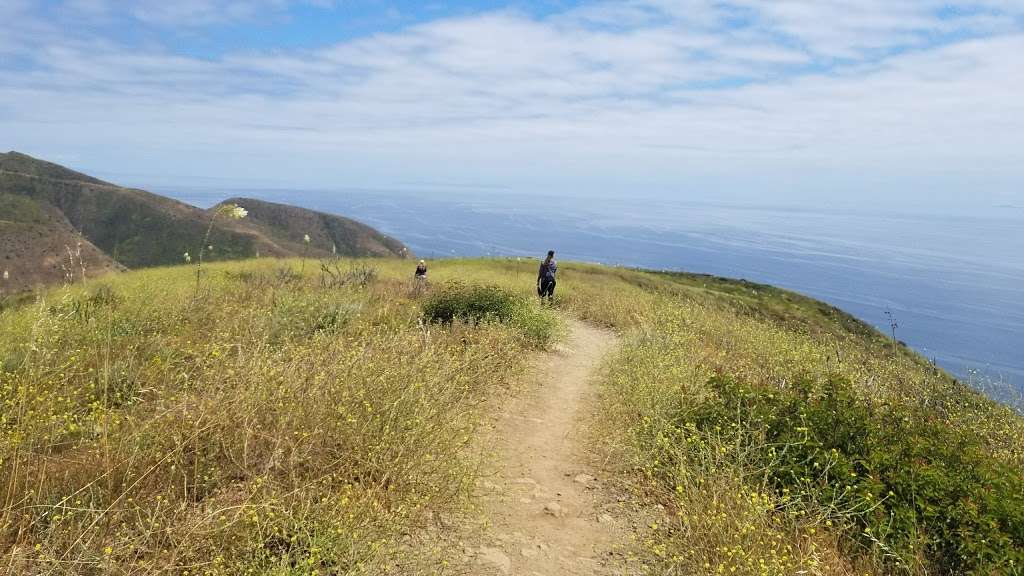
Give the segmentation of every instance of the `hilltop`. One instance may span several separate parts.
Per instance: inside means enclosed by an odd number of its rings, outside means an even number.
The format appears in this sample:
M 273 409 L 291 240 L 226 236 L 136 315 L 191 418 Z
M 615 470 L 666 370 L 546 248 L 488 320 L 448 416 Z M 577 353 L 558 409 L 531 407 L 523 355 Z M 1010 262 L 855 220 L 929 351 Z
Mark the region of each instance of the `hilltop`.
M 541 307 L 532 293 L 535 264 L 511 259 L 431 262 L 429 287 L 413 284 L 409 264 L 397 259 L 329 259 L 325 271 L 300 259 L 210 263 L 197 285 L 194 265 L 134 271 L 37 293 L 35 303 L 0 307 L 0 550 L 10 573 L 371 574 L 815 574 L 834 575 L 1019 574 L 1024 557 L 1024 417 L 967 387 L 908 349 L 832 306 L 777 288 L 721 278 L 563 263 L 555 305 Z
M 80 276 L 95 277 L 111 271 L 182 263 L 184 253 L 197 254 L 211 217 L 210 212 L 151 192 L 118 186 L 17 152 L 0 154 L 0 266 L 9 272 L 8 289 L 18 290 Z M 205 255 L 208 260 L 239 259 L 258 255 L 278 257 L 331 254 L 333 247 L 346 256 L 409 256 L 408 251 L 400 242 L 347 218 L 294 207 L 246 199 L 243 205 L 253 213 L 253 220 L 223 221 L 214 228 L 209 244 L 214 248 Z M 310 247 L 304 246 L 303 234 L 311 235 Z

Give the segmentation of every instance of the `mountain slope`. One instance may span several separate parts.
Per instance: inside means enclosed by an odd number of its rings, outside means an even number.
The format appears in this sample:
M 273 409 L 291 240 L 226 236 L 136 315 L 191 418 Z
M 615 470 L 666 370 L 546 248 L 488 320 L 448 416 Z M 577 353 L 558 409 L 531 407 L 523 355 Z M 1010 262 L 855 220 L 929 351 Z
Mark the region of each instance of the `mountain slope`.
M 343 256 L 401 256 L 407 254 L 407 249 L 398 241 L 382 234 L 370 227 L 351 219 L 327 213 L 305 209 L 294 206 L 246 198 L 231 198 L 221 204 L 235 204 L 245 207 L 248 212 L 246 222 L 259 230 L 278 245 L 298 254 L 304 252 L 304 235 L 310 236 L 309 256 L 322 256 L 334 253 Z
M 28 197 L 0 193 L 0 278 L 5 270 L 9 277 L 0 288 L 5 289 L 20 290 L 38 284 L 47 284 L 64 280 L 79 280 L 83 277 L 91 278 L 124 268 L 89 241 L 81 236 L 59 210 L 46 203 L 36 201 Z
M 8 287 L 18 289 L 62 279 L 64 275 L 50 262 L 65 244 L 76 247 L 80 241 L 86 246 L 87 267 L 99 272 L 119 267 L 136 268 L 180 263 L 185 252 L 196 254 L 210 222 L 210 212 L 172 199 L 142 190 L 120 187 L 17 152 L 0 154 L 0 194 L 10 198 L 19 197 L 27 201 L 10 200 L 8 209 L 0 213 L 0 260 L 12 276 Z M 346 219 L 290 206 L 261 203 L 253 208 L 261 220 L 219 221 L 212 231 L 206 258 L 212 260 L 244 258 L 258 255 L 279 257 L 302 255 L 302 234 L 309 233 L 317 238 L 318 255 L 329 253 L 332 241 L 343 254 L 355 256 L 403 256 L 407 254 L 400 242 L 387 238 L 370 228 Z M 21 212 L 30 220 L 41 212 L 49 224 L 35 223 L 27 230 Z M 299 233 L 295 226 L 310 225 L 310 231 Z M 31 245 L 25 238 L 36 238 Z
M 4 154 L 0 153 L 0 173 L 14 173 L 36 178 L 44 178 L 50 180 L 85 183 L 110 186 L 110 184 L 103 181 L 66 168 L 57 164 L 35 158 L 14 151 Z

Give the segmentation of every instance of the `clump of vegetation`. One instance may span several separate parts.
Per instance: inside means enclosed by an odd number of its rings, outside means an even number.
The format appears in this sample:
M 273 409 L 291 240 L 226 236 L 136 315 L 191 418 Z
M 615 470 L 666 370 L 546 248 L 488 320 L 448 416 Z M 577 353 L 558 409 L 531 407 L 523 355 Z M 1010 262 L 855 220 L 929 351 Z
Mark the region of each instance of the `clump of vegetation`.
M 330 260 L 321 260 L 320 265 L 320 283 L 325 288 L 338 288 L 349 286 L 365 287 L 372 283 L 378 276 L 377 269 L 364 262 L 356 261 L 344 265 L 338 257 Z
M 474 324 L 490 322 L 505 323 L 515 327 L 536 347 L 545 347 L 551 343 L 557 335 L 558 322 L 550 314 L 531 306 L 529 301 L 523 296 L 505 288 L 492 285 L 480 285 L 457 282 L 450 282 L 429 295 L 423 305 L 424 316 L 428 321 L 446 324 L 458 321 Z
M 877 407 L 861 400 L 848 380 L 834 375 L 820 385 L 801 379 L 788 388 L 764 390 L 718 375 L 707 383 L 716 394 L 699 405 L 689 418 L 698 437 L 714 431 L 726 442 L 757 447 L 748 457 L 767 471 L 768 487 L 787 498 L 801 500 L 846 529 L 851 542 L 868 551 L 879 543 L 885 564 L 903 568 L 917 561 L 938 572 L 992 574 L 1024 566 L 1024 477 L 1006 463 L 987 457 L 982 439 L 971 429 L 957 429 L 929 410 L 910 404 Z
M 609 430 L 609 438 L 625 441 L 620 447 L 640 472 L 644 490 L 672 512 L 646 540 L 658 571 L 686 573 L 789 574 L 799 571 L 821 574 L 931 574 L 942 573 L 1015 574 L 1021 572 L 1024 537 L 1024 422 L 1016 414 L 958 383 L 905 349 L 893 356 L 890 341 L 876 332 L 849 331 L 847 318 L 819 310 L 795 298 L 749 309 L 747 302 L 762 295 L 729 294 L 679 278 L 661 286 L 624 288 L 647 300 L 648 314 L 610 317 L 627 332 L 626 346 L 611 364 L 605 389 L 608 420 L 629 431 L 624 439 L 618 430 Z
M 509 321 L 524 304 L 524 299 L 500 287 L 492 286 L 470 285 L 462 283 L 451 282 L 431 295 L 423 305 L 424 315 L 432 322 L 450 323 L 457 319 L 467 322 L 476 323 L 490 320 Z

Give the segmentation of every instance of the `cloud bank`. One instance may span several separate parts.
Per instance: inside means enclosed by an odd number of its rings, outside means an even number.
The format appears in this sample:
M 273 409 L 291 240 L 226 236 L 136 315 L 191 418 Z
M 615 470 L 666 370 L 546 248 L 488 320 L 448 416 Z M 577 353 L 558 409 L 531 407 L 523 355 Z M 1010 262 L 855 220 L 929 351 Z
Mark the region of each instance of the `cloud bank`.
M 471 182 L 520 190 L 572 194 L 653 194 L 703 198 L 862 199 L 969 202 L 1024 202 L 1024 3 L 988 0 L 952 4 L 927 0 L 779 1 L 643 0 L 589 4 L 553 12 L 524 8 L 441 15 L 390 31 L 307 45 L 254 43 L 246 49 L 210 50 L 221 35 L 284 25 L 301 10 L 341 22 L 348 16 L 344 2 L 273 0 L 183 0 L 179 2 L 82 0 L 43 3 L 7 0 L 0 7 L 0 144 L 102 172 L 182 184 L 198 176 L 301 186 L 389 186 L 399 182 Z

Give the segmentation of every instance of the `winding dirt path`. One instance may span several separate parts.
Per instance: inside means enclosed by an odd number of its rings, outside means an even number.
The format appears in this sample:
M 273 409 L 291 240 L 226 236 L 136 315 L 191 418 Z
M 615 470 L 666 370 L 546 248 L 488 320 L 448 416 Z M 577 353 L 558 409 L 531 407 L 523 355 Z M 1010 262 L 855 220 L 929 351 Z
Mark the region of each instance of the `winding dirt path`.
M 540 355 L 523 392 L 508 406 L 485 441 L 496 454 L 477 491 L 482 510 L 480 525 L 465 528 L 464 568 L 467 573 L 534 576 L 626 574 L 625 555 L 631 536 L 626 521 L 616 515 L 615 499 L 607 492 L 581 440 L 596 391 L 595 376 L 603 358 L 616 345 L 615 335 L 580 322 L 570 321 L 571 337 L 555 352 Z

